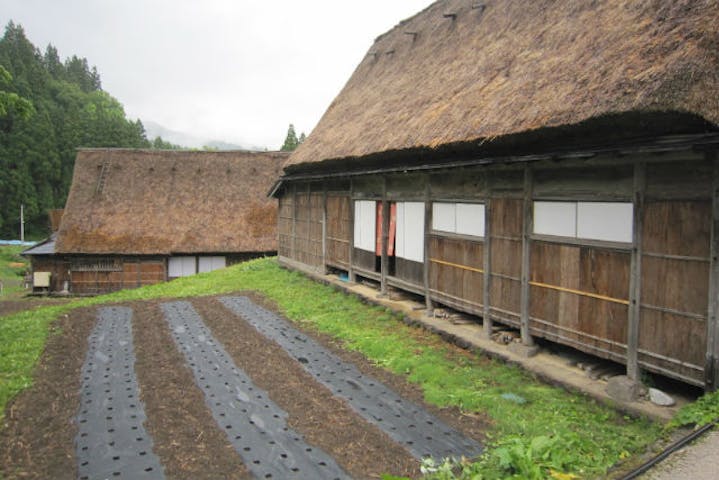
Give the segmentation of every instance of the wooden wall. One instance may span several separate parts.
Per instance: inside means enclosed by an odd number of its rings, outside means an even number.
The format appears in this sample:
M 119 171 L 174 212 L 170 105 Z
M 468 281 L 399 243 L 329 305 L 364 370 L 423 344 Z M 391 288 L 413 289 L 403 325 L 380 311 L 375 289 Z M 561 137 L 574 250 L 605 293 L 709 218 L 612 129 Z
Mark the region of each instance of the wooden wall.
M 706 365 L 719 365 L 716 312 L 710 307 L 719 287 L 717 275 L 717 188 L 719 184 L 716 154 L 687 149 L 666 154 L 594 155 L 562 162 L 543 160 L 520 164 L 467 167 L 418 173 L 399 173 L 357 176 L 342 183 L 288 183 L 280 199 L 280 255 L 316 269 L 327 266 L 365 273 L 377 271 L 378 259 L 374 253 L 353 248 L 353 201 L 360 200 L 427 202 L 425 262 L 388 262 L 381 281 L 426 295 L 429 307 L 433 301 L 516 327 L 523 326 L 524 335 L 549 339 L 594 354 L 699 385 L 716 385 L 719 375 Z M 535 201 L 617 202 L 634 204 L 633 242 L 611 242 L 533 234 L 533 205 Z M 485 237 L 471 237 L 432 231 L 431 202 L 451 202 L 479 202 L 485 205 Z M 323 214 L 327 221 L 324 256 L 321 251 Z
M 114 257 L 75 257 L 67 259 L 70 273 L 70 292 L 74 294 L 98 294 L 105 293 L 159 283 L 166 280 L 166 267 L 165 260 L 161 258 Z
M 291 190 L 280 196 L 278 221 L 279 249 L 279 255 L 313 267 L 318 270 L 323 267 L 325 262 L 324 229 L 325 200 L 327 195 L 322 184 L 305 183 L 293 185 Z

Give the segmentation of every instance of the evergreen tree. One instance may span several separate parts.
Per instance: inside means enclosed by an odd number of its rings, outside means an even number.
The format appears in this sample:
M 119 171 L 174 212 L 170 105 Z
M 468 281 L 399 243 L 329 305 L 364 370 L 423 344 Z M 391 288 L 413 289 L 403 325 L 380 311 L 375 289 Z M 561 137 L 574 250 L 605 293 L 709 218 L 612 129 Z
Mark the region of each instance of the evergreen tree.
M 290 123 L 284 143 L 280 149 L 282 151 L 292 151 L 296 149 L 299 143 L 295 130 L 294 125 Z
M 47 226 L 47 210 L 64 206 L 72 176 L 77 147 L 119 147 L 150 148 L 143 125 L 139 120 L 131 121 L 127 119 L 122 104 L 102 89 L 100 76 L 95 67 L 90 67 L 86 59 L 73 56 L 62 62 L 55 47 L 49 44 L 43 54 L 27 39 L 22 26 L 9 22 L 0 41 L 0 237 L 16 235 L 18 230 L 18 213 L 20 205 L 24 203 L 28 234 L 38 236 L 45 234 Z
M 306 136 L 304 132 L 302 132 L 299 137 L 298 141 L 298 145 L 303 143 L 306 139 Z

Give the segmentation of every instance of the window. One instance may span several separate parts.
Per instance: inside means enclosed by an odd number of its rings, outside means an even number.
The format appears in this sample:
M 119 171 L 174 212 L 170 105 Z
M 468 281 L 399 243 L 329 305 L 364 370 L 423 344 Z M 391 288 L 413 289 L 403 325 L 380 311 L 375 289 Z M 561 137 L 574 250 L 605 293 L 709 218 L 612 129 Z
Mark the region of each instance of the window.
M 398 202 L 396 216 L 396 236 L 395 255 L 400 258 L 418 262 L 424 262 L 424 202 Z
M 631 243 L 633 238 L 633 204 L 625 202 L 553 202 L 535 201 L 534 206 L 534 234 L 547 235 L 593 240 Z
M 433 202 L 432 229 L 436 231 L 480 237 L 484 237 L 485 219 L 485 205 L 476 203 L 461 203 Z
M 355 207 L 354 216 L 354 247 L 360 249 L 373 252 L 375 251 L 376 221 L 376 201 L 371 201 L 359 200 L 354 203 Z

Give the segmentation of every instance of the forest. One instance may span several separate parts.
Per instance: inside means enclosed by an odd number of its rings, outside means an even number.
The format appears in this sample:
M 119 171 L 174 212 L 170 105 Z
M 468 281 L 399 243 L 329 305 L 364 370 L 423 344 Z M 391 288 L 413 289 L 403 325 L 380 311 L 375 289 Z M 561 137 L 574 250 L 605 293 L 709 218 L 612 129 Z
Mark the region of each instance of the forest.
M 20 207 L 24 206 L 25 230 L 27 237 L 38 239 L 48 235 L 47 210 L 64 207 L 72 177 L 76 148 L 88 147 L 170 148 L 175 147 L 159 138 L 151 142 L 147 138 L 141 121 L 127 118 L 122 104 L 102 88 L 100 76 L 96 68 L 89 65 L 87 59 L 74 56 L 61 60 L 55 47 L 49 44 L 43 52 L 33 45 L 20 25 L 9 22 L 0 41 L 0 238 L 15 238 L 19 237 Z

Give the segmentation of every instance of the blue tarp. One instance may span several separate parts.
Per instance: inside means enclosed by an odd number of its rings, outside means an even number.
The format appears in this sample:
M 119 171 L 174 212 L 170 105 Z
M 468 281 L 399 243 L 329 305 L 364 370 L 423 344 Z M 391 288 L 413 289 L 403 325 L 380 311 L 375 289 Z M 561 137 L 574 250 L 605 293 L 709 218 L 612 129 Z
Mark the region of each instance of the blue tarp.
M 29 242 L 27 241 L 23 242 L 19 240 L 0 240 L 0 245 L 4 245 L 23 246 L 31 246 L 36 244 L 38 242 Z

